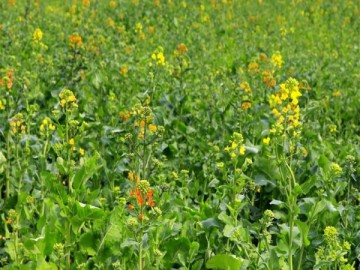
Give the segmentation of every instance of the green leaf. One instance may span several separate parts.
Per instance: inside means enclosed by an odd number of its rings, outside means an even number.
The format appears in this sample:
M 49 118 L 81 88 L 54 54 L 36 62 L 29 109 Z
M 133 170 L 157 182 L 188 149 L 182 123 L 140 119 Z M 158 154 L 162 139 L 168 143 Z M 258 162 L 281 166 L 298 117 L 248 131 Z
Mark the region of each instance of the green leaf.
M 206 268 L 216 269 L 231 270 L 238 270 L 240 269 L 242 265 L 242 261 L 238 258 L 237 258 L 233 255 L 223 254 L 219 254 L 214 256 L 206 263 Z
M 218 219 L 225 223 L 225 224 L 232 225 L 233 223 L 233 221 L 231 217 L 227 215 L 225 211 L 221 212 L 218 216 Z
M 320 167 L 324 169 L 328 167 L 329 162 L 328 158 L 324 155 L 320 155 L 320 156 L 318 160 L 318 164 Z
M 73 177 L 72 181 L 72 186 L 75 191 L 79 190 L 83 185 L 85 185 L 88 180 L 102 167 L 103 163 L 100 163 L 99 160 L 100 157 L 99 154 L 95 154 L 94 156 L 90 158 L 85 160 L 83 166 L 77 171 Z
M 251 144 L 248 140 L 245 145 L 246 152 L 256 154 L 260 151 L 261 147 L 261 146 Z
M 213 218 L 210 218 L 202 221 L 201 222 L 205 229 L 207 229 L 213 227 L 220 227 L 220 225 L 219 221 Z
M 93 232 L 86 232 L 88 233 L 84 233 L 80 238 L 79 244 L 82 251 L 86 254 L 92 256 L 96 254 L 97 241 L 96 241 L 97 239 L 94 234 Z
M 299 229 L 301 235 L 302 241 L 305 246 L 309 246 L 310 244 L 310 242 L 308 238 L 309 228 L 307 224 L 301 221 L 297 220 L 295 222 Z
M 273 181 L 269 180 L 266 176 L 262 174 L 259 174 L 255 176 L 255 180 L 254 180 L 256 185 L 260 186 L 264 186 L 269 184 L 270 185 L 274 187 L 276 186 L 276 185 Z
M 36 269 L 39 270 L 56 270 L 58 269 L 56 265 L 57 264 L 55 264 L 51 262 L 46 262 L 44 258 L 42 258 L 37 261 L 37 265 Z
M 100 219 L 101 218 L 104 216 L 104 211 L 100 208 L 87 204 L 85 204 L 77 202 L 76 204 L 77 212 L 77 217 L 85 221 L 88 220 Z
M 223 233 L 225 237 L 230 238 L 236 228 L 233 226 L 228 224 L 226 225 L 225 226 L 223 230 Z
M 189 257 L 188 255 L 189 259 L 189 260 L 187 261 L 191 263 L 193 259 L 198 253 L 200 245 L 199 243 L 194 241 L 194 242 L 191 243 L 189 253 Z
M 285 203 L 279 200 L 273 200 L 269 203 L 272 205 L 280 205 Z
M 303 192 L 304 195 L 305 193 L 305 195 L 309 193 L 312 188 L 315 187 L 316 179 L 316 177 L 312 176 L 310 176 L 309 179 L 302 184 L 301 183 L 301 188 Z

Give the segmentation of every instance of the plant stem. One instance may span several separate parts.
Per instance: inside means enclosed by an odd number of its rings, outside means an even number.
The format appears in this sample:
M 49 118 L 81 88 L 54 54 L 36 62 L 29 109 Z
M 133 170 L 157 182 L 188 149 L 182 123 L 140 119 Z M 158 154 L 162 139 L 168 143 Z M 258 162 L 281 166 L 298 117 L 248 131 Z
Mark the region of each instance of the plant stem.
M 301 265 L 303 256 L 304 249 L 304 245 L 303 242 L 301 246 L 300 253 L 298 263 L 297 270 L 300 270 L 301 269 Z
M 66 257 L 66 270 L 70 270 L 71 268 L 71 225 L 69 221 L 66 221 L 66 246 L 67 250 Z
M 288 258 L 289 260 L 290 270 L 293 270 L 293 266 L 292 249 L 292 242 L 293 238 L 292 240 L 293 234 L 293 216 L 294 215 L 290 214 L 289 229 L 289 258 Z
M 10 195 L 10 170 L 11 166 L 10 157 L 11 152 L 10 147 L 10 133 L 9 131 L 6 142 L 7 152 L 7 161 L 6 176 L 6 199 L 8 199 Z
M 19 216 L 17 216 L 16 221 L 16 227 L 17 227 L 14 231 L 14 244 L 15 256 L 15 260 L 17 268 L 19 268 L 20 265 L 19 260 L 18 251 L 19 253 L 18 246 L 18 236 L 19 220 Z
M 143 263 L 142 259 L 143 255 L 143 242 L 142 244 L 143 233 L 142 229 L 143 221 L 141 220 L 140 224 L 141 228 L 140 232 L 139 247 L 139 256 L 138 260 L 139 258 L 138 267 L 139 269 L 137 270 L 143 270 Z M 142 213 L 142 206 L 141 208 L 141 215 Z

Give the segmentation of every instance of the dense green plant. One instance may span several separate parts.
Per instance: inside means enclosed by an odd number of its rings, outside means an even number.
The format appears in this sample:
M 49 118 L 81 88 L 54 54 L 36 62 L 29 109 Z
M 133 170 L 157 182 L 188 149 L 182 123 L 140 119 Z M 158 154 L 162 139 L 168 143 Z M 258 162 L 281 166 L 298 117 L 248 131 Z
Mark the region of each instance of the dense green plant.
M 6 0 L 0 4 L 0 269 L 200 269 L 358 269 L 360 261 L 359 155 L 360 108 L 358 46 L 360 9 L 355 1 L 282 1 L 214 0 L 210 1 L 136 0 L 80 0 L 68 1 Z

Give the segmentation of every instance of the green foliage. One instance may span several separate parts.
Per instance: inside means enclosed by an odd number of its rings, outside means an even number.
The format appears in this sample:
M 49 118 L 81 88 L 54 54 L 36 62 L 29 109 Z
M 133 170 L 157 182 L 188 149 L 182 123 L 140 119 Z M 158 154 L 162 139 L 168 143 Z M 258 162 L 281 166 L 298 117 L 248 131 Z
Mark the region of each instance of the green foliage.
M 360 267 L 360 185 L 360 133 L 359 110 L 360 106 L 358 46 L 360 9 L 355 1 L 317 1 L 183 0 L 90 0 L 58 1 L 5 0 L 0 5 L 0 269 L 164 269 L 268 269 L 356 269 Z

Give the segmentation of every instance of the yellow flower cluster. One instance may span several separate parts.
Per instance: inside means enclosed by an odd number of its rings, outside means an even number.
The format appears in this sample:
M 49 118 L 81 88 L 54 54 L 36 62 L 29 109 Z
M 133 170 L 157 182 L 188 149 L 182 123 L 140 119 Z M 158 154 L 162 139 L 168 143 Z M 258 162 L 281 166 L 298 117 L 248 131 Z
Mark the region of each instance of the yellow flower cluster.
M 40 133 L 45 134 L 49 134 L 49 131 L 54 131 L 55 129 L 55 125 L 53 125 L 51 119 L 47 117 L 42 121 L 42 124 L 40 126 Z
M 154 60 L 156 64 L 156 65 L 161 66 L 165 66 L 166 64 L 165 56 L 164 56 L 163 52 L 163 48 L 160 47 L 158 52 L 154 52 L 151 56 L 152 60 Z M 152 63 L 151 63 L 148 65 L 152 66 Z
M 330 165 L 330 167 L 334 176 L 338 176 L 341 175 L 342 171 L 342 169 L 340 165 L 336 163 L 332 162 Z
M 0 110 L 5 110 L 6 101 L 4 99 L 0 99 Z
M 278 51 L 274 53 L 271 58 L 271 62 L 274 66 L 275 67 L 282 68 L 284 62 L 283 61 L 282 55 L 281 55 L 279 51 Z
M 122 65 L 120 68 L 120 74 L 125 77 L 127 77 L 128 72 L 128 68 L 127 65 Z
M 225 151 L 230 153 L 231 158 L 234 159 L 239 155 L 245 155 L 245 150 L 246 152 L 244 141 L 242 134 L 238 133 L 239 132 L 234 132 L 232 137 L 230 141 L 229 140 L 229 145 L 225 147 Z
M 251 92 L 251 88 L 248 82 L 244 81 L 240 84 L 240 88 L 244 90 L 246 93 L 250 93 Z
M 85 7 L 90 7 L 90 0 L 82 0 L 82 6 Z
M 37 43 L 41 41 L 43 36 L 43 34 L 41 30 L 42 29 L 37 28 L 34 32 L 33 35 L 33 39 L 35 43 Z
M 70 146 L 71 151 L 76 151 L 75 143 L 75 139 L 73 138 L 72 138 L 68 141 L 68 145 Z M 83 148 L 79 148 L 79 152 L 82 157 L 85 153 L 85 150 Z
M 254 74 L 259 72 L 259 64 L 256 62 L 250 62 L 248 65 L 248 71 L 251 75 L 255 75 Z
M 60 101 L 60 106 L 63 107 L 68 108 L 66 109 L 71 109 L 72 107 L 77 108 L 78 106 L 76 102 L 77 100 L 74 94 L 71 90 L 67 89 L 63 89 L 59 95 Z M 70 106 L 65 106 L 68 105 Z
M 330 242 L 336 240 L 338 233 L 336 228 L 332 226 L 327 226 L 324 230 L 324 236 L 326 240 Z
M 24 122 L 24 117 L 22 113 L 17 113 L 10 121 L 10 128 L 11 126 L 10 133 L 12 134 L 16 134 L 20 132 L 22 134 L 26 133 L 25 132 L 25 125 L 23 124 Z
M 269 103 L 273 113 L 277 118 L 277 125 L 272 127 L 271 131 L 269 132 L 274 133 L 277 131 L 285 129 L 287 131 L 293 130 L 293 136 L 295 137 L 300 134 L 300 109 L 298 103 L 299 102 L 298 98 L 302 95 L 300 91 L 299 84 L 297 80 L 290 77 L 286 82 L 281 84 L 278 90 L 273 94 L 270 97 Z

